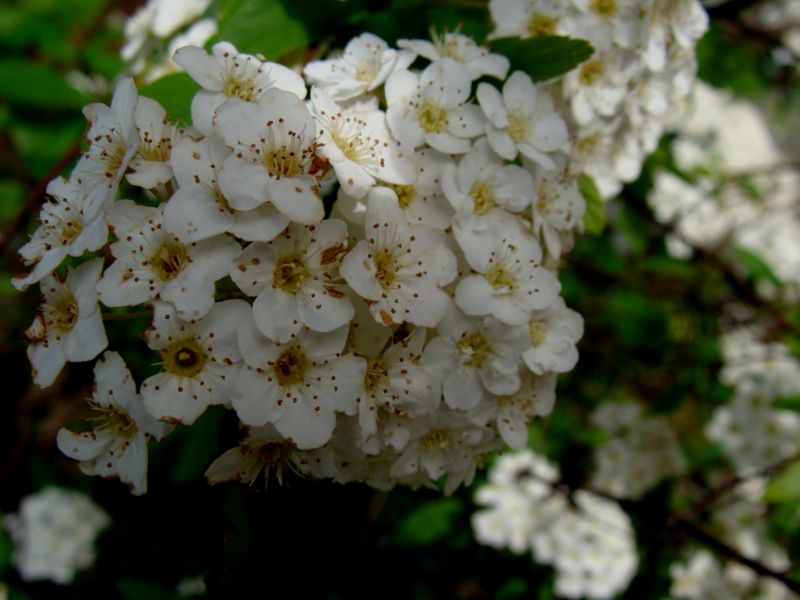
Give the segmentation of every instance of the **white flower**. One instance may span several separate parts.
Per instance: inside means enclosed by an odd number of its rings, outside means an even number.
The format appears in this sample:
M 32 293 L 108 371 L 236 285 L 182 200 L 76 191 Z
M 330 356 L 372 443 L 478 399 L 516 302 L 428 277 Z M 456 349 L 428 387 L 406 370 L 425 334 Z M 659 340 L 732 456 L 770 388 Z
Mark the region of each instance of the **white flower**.
M 80 470 L 86 474 L 107 477 L 116 476 L 130 487 L 133 495 L 141 495 L 147 491 L 147 439 L 161 439 L 170 431 L 165 424 L 157 422 L 145 409 L 132 378 L 122 359 L 117 353 L 108 351 L 98 361 L 94 368 L 95 382 L 93 394 L 89 402 L 96 415 L 87 419 L 93 428 L 76 433 L 62 427 L 58 432 L 57 443 L 60 450 L 69 457 L 80 461 Z
M 370 33 L 364 33 L 354 38 L 347 44 L 342 57 L 320 61 L 313 61 L 304 66 L 304 74 L 309 81 L 325 89 L 331 98 L 338 101 L 348 100 L 373 90 L 382 85 L 394 70 L 407 68 L 414 59 L 413 54 L 391 50 L 383 40 Z
M 480 217 L 491 210 L 498 208 L 511 212 L 519 212 L 528 207 L 535 192 L 534 181 L 529 172 L 517 165 L 507 164 L 491 150 L 486 138 L 477 140 L 470 151 L 462 157 L 457 167 L 452 162 L 445 165 L 442 174 L 442 187 L 451 205 L 460 215 L 462 226 L 469 215 Z M 474 221 L 483 221 L 479 218 Z
M 449 295 L 440 288 L 452 281 L 457 276 L 455 255 L 445 246 L 443 234 L 425 225 L 409 225 L 396 200 L 375 187 L 370 193 L 365 221 L 365 239 L 343 258 L 340 272 L 347 282 L 360 296 L 368 301 L 370 310 L 377 321 L 389 325 L 407 322 L 426 327 L 434 327 L 450 305 Z
M 24 581 L 41 581 L 48 580 L 61 585 L 70 583 L 78 571 L 93 565 L 95 558 L 94 543 L 98 533 L 112 523 L 109 515 L 82 493 L 57 487 L 47 487 L 41 491 L 23 498 L 17 514 L 5 516 L 5 521 L 16 547 L 12 561 Z
M 388 106 L 387 118 L 391 131 L 404 147 L 415 148 L 426 144 L 442 152 L 450 154 L 467 152 L 471 146 L 470 139 L 480 134 L 484 125 L 484 119 L 478 106 L 467 103 L 471 90 L 471 80 L 464 66 L 451 58 L 445 58 L 430 65 L 420 74 L 405 70 L 395 72 L 386 83 L 385 92 Z
M 206 137 L 198 141 L 186 136 L 171 151 L 171 163 L 179 188 L 170 198 L 164 207 L 164 228 L 184 242 L 194 242 L 210 238 L 226 232 L 247 241 L 269 241 L 286 228 L 290 221 L 269 202 L 250 210 L 237 210 L 233 208 L 219 186 L 219 177 L 223 162 L 231 154 L 223 142 L 215 136 Z
M 546 416 L 551 412 L 555 401 L 556 381 L 556 374 L 547 374 L 540 376 L 534 376 L 524 369 L 521 374 L 521 385 L 515 394 L 499 396 L 486 401 L 496 406 L 496 422 L 497 428 L 504 442 L 514 449 L 524 448 L 528 440 L 528 431 L 531 420 L 536 416 Z
M 316 225 L 305 226 L 292 224 L 277 238 L 267 243 L 254 243 L 247 247 L 231 266 L 230 276 L 243 292 L 256 298 L 252 306 L 256 325 L 263 334 L 276 341 L 286 342 L 305 326 L 315 331 L 330 332 L 349 322 L 353 316 L 353 306 L 343 290 L 336 272 L 342 255 L 347 252 L 348 245 L 346 225 L 342 220 L 328 219 Z
M 127 78 L 120 81 L 115 88 L 110 107 L 99 103 L 88 105 L 82 110 L 89 123 L 89 128 L 86 137 L 89 142 L 89 149 L 78 162 L 73 173 L 73 178 L 86 189 L 86 205 L 83 212 L 90 218 L 102 210 L 113 200 L 120 182 L 130 161 L 137 149 L 139 142 L 134 119 L 138 98 L 138 94 L 132 79 Z
M 356 391 L 363 380 L 366 364 L 363 358 L 343 354 L 349 327 L 344 326 L 330 333 L 318 333 L 305 329 L 286 343 L 271 342 L 253 326 L 245 326 L 240 329 L 239 340 L 245 364 L 237 377 L 230 401 L 243 423 L 256 426 L 272 423 L 281 435 L 292 440 L 299 449 L 319 448 L 329 441 L 336 425 L 335 413 L 340 412 L 351 415 L 356 413 Z
M 301 77 L 286 67 L 273 62 L 265 62 L 254 56 L 241 53 L 229 42 L 219 42 L 213 46 L 212 55 L 207 54 L 204 49 L 194 46 L 187 46 L 176 50 L 173 60 L 185 70 L 203 89 L 196 94 L 192 102 L 191 112 L 194 126 L 204 134 L 209 135 L 213 133 L 215 111 L 229 98 L 237 98 L 243 101 L 262 103 L 268 105 L 272 100 L 266 93 L 273 90 L 282 90 L 293 95 L 302 100 L 306 94 L 305 85 Z
M 32 364 L 34 383 L 44 388 L 52 384 L 66 362 L 83 362 L 93 359 L 107 346 L 107 339 L 99 308 L 96 287 L 102 267 L 102 258 L 83 263 L 75 269 L 68 269 L 66 279 L 62 281 L 52 275 L 43 279 L 40 284 L 43 300 L 33 324 L 25 333 L 30 343 L 26 351 Z
M 562 0 L 490 0 L 489 7 L 495 28 L 490 37 L 494 38 L 512 36 L 518 36 L 523 38 L 558 35 L 564 35 L 570 32 L 565 28 L 568 12 L 565 8 L 566 3 Z
M 483 243 L 461 244 L 468 262 L 476 274 L 467 276 L 460 281 L 455 292 L 455 303 L 469 316 L 491 315 L 510 325 L 520 325 L 530 320 L 533 311 L 548 308 L 558 296 L 561 284 L 553 273 L 540 266 L 542 254 L 538 244 L 521 226 L 511 227 L 515 222 L 497 218 L 496 226 L 485 229 Z
M 451 225 L 452 211 L 442 192 L 441 174 L 444 167 L 452 161 L 449 157 L 433 149 L 424 148 L 412 153 L 408 158 L 413 165 L 415 175 L 407 184 L 393 184 L 383 181 L 377 183 L 392 190 L 400 207 L 403 211 L 409 224 L 422 224 L 442 230 L 446 229 Z M 356 199 L 340 190 L 335 207 L 351 222 L 363 225 L 367 202 L 366 198 Z
M 142 382 L 141 392 L 145 406 L 150 414 L 163 421 L 172 423 L 191 424 L 211 405 L 227 404 L 231 385 L 236 374 L 241 355 L 237 341 L 238 329 L 246 320 L 250 308 L 243 300 L 227 300 L 216 304 L 206 316 L 198 321 L 186 321 L 179 319 L 173 308 L 166 303 L 156 303 L 152 326 L 145 334 L 148 346 L 159 354 L 162 360 L 162 371 Z
M 576 344 L 583 335 L 583 319 L 578 313 L 566 306 L 562 298 L 558 297 L 552 305 L 546 309 L 532 313 L 528 326 L 530 347 L 523 353 L 522 357 L 529 369 L 538 375 L 548 372 L 554 372 L 561 373 L 569 371 L 577 364 L 578 356 Z
M 232 208 L 239 210 L 252 210 L 269 201 L 288 219 L 303 224 L 318 223 L 324 216 L 324 208 L 320 198 L 314 162 L 315 152 L 315 124 L 312 116 L 301 100 L 294 95 L 280 90 L 270 90 L 263 95 L 263 105 L 258 105 L 236 99 L 227 100 L 218 110 L 215 125 L 220 136 L 233 151 L 224 161 L 219 183 Z
M 294 443 L 283 436 L 271 424 L 260 427 L 244 427 L 243 438 L 239 445 L 226 451 L 209 466 L 205 473 L 208 482 L 212 485 L 234 480 L 251 486 L 263 471 L 265 486 L 273 478 L 281 484 L 286 473 L 290 472 L 300 475 L 311 472 L 317 477 L 333 476 L 333 466 L 329 452 L 322 451 L 308 451 L 298 450 Z
M 129 172 L 126 177 L 127 181 L 132 184 L 147 189 L 153 189 L 172 180 L 173 172 L 170 163 L 170 154 L 174 143 L 181 133 L 170 121 L 165 110 L 158 102 L 146 97 L 139 97 L 135 113 L 135 123 L 138 134 L 138 151 L 129 164 Z
M 571 239 L 570 234 L 582 221 L 587 204 L 580 192 L 576 179 L 570 177 L 561 169 L 546 170 L 537 167 L 533 169 L 536 193 L 532 203 L 532 229 L 542 242 L 549 255 L 554 258 L 558 258 L 570 247 L 565 242 Z
M 104 245 L 108 237 L 107 227 L 102 214 L 98 213 L 93 218 L 86 215 L 85 187 L 81 186 L 74 178 L 69 180 L 59 177 L 49 182 L 47 189 L 49 201 L 45 203 L 40 213 L 42 223 L 32 235 L 32 239 L 19 250 L 26 264 L 37 263 L 27 276 L 13 278 L 12 283 L 17 289 L 22 291 L 53 272 L 67 255 L 78 257 L 89 251 L 97 250 Z
M 416 328 L 398 343 L 393 344 L 378 355 L 368 357 L 363 384 L 358 393 L 359 426 L 366 453 L 375 454 L 388 445 L 399 451 L 405 447 L 410 433 L 407 423 L 410 418 L 419 418 L 436 411 L 441 399 L 440 387 L 435 377 L 425 368 L 418 363 L 425 340 L 425 328 Z
M 222 235 L 192 243 L 185 244 L 162 228 L 162 208 L 143 206 L 127 200 L 122 200 L 113 204 L 108 216 L 109 223 L 118 239 L 111 247 L 111 252 L 116 259 L 106 270 L 97 287 L 102 302 L 108 306 L 131 306 L 157 299 L 173 304 L 182 319 L 200 318 L 210 310 L 214 301 L 214 283 L 227 273 L 231 260 L 240 253 L 240 246 L 230 237 Z
M 496 153 L 507 160 L 515 159 L 518 152 L 547 169 L 555 167 L 552 157 L 547 155 L 562 148 L 569 139 L 565 121 L 551 109 L 549 99 L 544 97 L 528 75 L 520 71 L 514 71 L 504 83 L 502 94 L 494 87 L 487 83 L 478 84 L 477 97 L 481 107 L 489 121 L 486 125 L 486 132 L 489 144 Z
M 506 325 L 490 317 L 480 319 L 467 317 L 460 311 L 454 310 L 447 314 L 436 326 L 441 335 L 431 340 L 426 347 L 423 359 L 429 371 L 441 374 L 444 399 L 449 407 L 458 410 L 470 410 L 476 407 L 487 391 L 496 395 L 511 395 L 519 389 L 520 383 L 519 370 L 521 354 L 525 347 L 524 331 L 519 328 Z
M 564 94 L 569 99 L 573 117 L 579 126 L 588 125 L 599 116 L 611 117 L 616 115 L 619 107 L 628 92 L 628 83 L 635 74 L 636 65 L 630 53 L 620 49 L 613 49 L 605 51 L 595 52 L 591 58 L 564 76 Z
M 478 45 L 471 37 L 455 32 L 445 32 L 441 37 L 432 31 L 432 42 L 425 40 L 398 39 L 397 43 L 398 47 L 406 49 L 433 62 L 445 57 L 451 58 L 463 64 L 472 80 L 476 80 L 485 75 L 505 80 L 509 67 L 509 59 L 503 55 L 490 53 L 487 48 Z
M 348 194 L 357 198 L 363 197 L 378 179 L 393 184 L 406 184 L 414 182 L 415 174 L 411 163 L 401 155 L 396 143 L 388 131 L 385 114 L 379 110 L 363 110 L 341 107 L 332 100 L 323 89 L 314 87 L 311 93 L 311 107 L 319 129 L 317 154 L 328 160 L 335 171 L 341 187 Z

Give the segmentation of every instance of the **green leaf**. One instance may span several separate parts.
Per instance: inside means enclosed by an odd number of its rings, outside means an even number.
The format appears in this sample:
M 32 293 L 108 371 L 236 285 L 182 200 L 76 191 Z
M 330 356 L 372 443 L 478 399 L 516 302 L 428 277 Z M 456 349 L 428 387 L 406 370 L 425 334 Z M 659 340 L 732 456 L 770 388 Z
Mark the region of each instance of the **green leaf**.
M 45 108 L 79 108 L 87 103 L 88 99 L 65 81 L 58 72 L 46 66 L 29 61 L 14 59 L 0 61 L 0 98 L 15 104 Z
M 122 597 L 126 600 L 139 600 L 143 598 L 150 600 L 177 600 L 182 597 L 176 592 L 162 587 L 153 583 L 140 580 L 123 578 L 117 581 L 117 588 Z
M 20 181 L 12 179 L 4 179 L 0 181 L 0 225 L 4 225 L 12 220 L 21 208 L 26 192 L 26 188 Z
M 512 70 L 521 70 L 529 74 L 534 82 L 542 81 L 556 77 L 568 72 L 590 57 L 593 52 L 592 46 L 585 40 L 556 36 L 543 36 L 524 40 L 517 37 L 505 37 L 496 39 L 490 42 L 490 46 L 493 51 L 503 54 L 509 58 Z
M 225 40 L 234 44 L 239 51 L 253 54 L 259 53 L 274 61 L 291 52 L 307 46 L 309 42 L 309 36 L 302 22 L 290 16 L 282 4 L 275 0 L 226 0 L 222 5 L 220 11 L 219 32 L 209 43 Z
M 604 201 L 593 179 L 587 175 L 581 175 L 578 179 L 579 188 L 582 195 L 586 202 L 586 210 L 584 214 L 583 221 L 585 231 L 590 234 L 600 234 L 605 227 L 607 219 Z
M 462 513 L 463 509 L 460 501 L 454 498 L 443 498 L 443 499 L 427 502 L 407 516 L 399 525 L 396 536 L 396 541 L 399 545 L 418 546 L 431 545 L 446 538 L 453 532 L 456 518 Z
M 779 503 L 793 500 L 800 499 L 800 459 L 789 465 L 783 472 L 773 479 L 768 485 L 764 495 L 765 500 L 775 503 Z
M 221 418 L 225 411 L 220 407 L 212 407 L 202 415 L 187 429 L 181 432 L 184 437 L 172 471 L 172 480 L 177 483 L 184 483 L 201 478 L 207 468 L 219 454 L 218 439 Z
M 761 257 L 749 250 L 741 246 L 737 246 L 735 249 L 736 256 L 749 277 L 755 280 L 766 280 L 778 287 L 782 287 L 783 283 L 774 273 L 767 263 Z
M 777 399 L 772 403 L 772 407 L 776 409 L 782 409 L 800 412 L 800 394 L 794 394 L 789 396 L 783 397 Z
M 174 123 L 191 123 L 191 102 L 194 95 L 200 87 L 187 73 L 176 73 L 161 78 L 150 84 L 143 86 L 139 89 L 139 94 L 154 99 L 162 105 Z

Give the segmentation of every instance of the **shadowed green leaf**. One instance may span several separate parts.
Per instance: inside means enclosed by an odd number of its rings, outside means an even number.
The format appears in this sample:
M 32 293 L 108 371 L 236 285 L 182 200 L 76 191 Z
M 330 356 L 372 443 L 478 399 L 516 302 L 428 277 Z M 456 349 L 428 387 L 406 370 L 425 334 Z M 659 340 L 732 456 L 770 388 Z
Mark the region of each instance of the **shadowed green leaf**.
M 585 175 L 581 175 L 578 179 L 579 188 L 582 195 L 586 202 L 586 210 L 584 214 L 583 221 L 585 231 L 590 234 L 600 234 L 605 227 L 607 218 L 606 215 L 605 204 L 593 179 L 589 176 Z
M 505 37 L 496 39 L 490 42 L 491 51 L 503 54 L 509 58 L 512 70 L 520 70 L 529 74 L 534 82 L 550 79 L 568 72 L 591 56 L 593 52 L 592 46 L 585 40 L 556 36 L 544 36 L 524 40 L 517 37 Z
M 800 499 L 800 459 L 791 464 L 779 475 L 772 480 L 767 487 L 764 496 L 765 500 L 772 502 L 782 502 Z
M 187 123 L 191 122 L 191 101 L 199 86 L 185 73 L 177 73 L 169 75 L 139 89 L 140 95 L 154 99 L 162 105 L 173 122 Z
M 14 59 L 0 61 L 0 98 L 15 104 L 47 108 L 80 108 L 89 101 L 86 96 L 76 90 L 64 80 L 58 72 L 46 66 L 25 60 Z

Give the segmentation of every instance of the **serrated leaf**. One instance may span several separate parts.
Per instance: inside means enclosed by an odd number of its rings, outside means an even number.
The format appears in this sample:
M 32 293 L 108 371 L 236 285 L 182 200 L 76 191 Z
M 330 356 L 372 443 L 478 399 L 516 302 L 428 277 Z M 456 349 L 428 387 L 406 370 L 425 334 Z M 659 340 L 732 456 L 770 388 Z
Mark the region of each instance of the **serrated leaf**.
M 0 61 L 0 98 L 15 104 L 48 108 L 79 108 L 88 102 L 88 98 L 76 90 L 56 71 L 46 66 L 29 61 L 13 59 Z
M 738 245 L 735 249 L 736 256 L 739 262 L 750 278 L 757 280 L 761 279 L 766 280 L 779 288 L 783 285 L 782 281 L 778 278 L 766 262 L 759 256 L 748 249 Z
M 176 73 L 161 78 L 150 84 L 143 86 L 139 89 L 139 94 L 156 100 L 163 106 L 174 123 L 191 123 L 191 100 L 200 87 L 187 73 Z
M 765 491 L 764 498 L 770 502 L 777 503 L 800 499 L 800 459 L 792 463 L 770 482 Z
M 607 218 L 605 204 L 601 195 L 593 179 L 587 175 L 581 175 L 578 179 L 579 189 L 586 203 L 586 208 L 583 218 L 583 223 L 585 231 L 590 234 L 600 234 L 606 225 Z
M 518 37 L 504 37 L 493 40 L 489 43 L 492 51 L 503 54 L 509 58 L 512 70 L 520 70 L 529 74 L 534 82 L 542 81 L 556 77 L 568 72 L 590 57 L 594 51 L 591 45 L 585 40 L 558 36 L 545 36 L 526 39 L 522 39 Z
M 451 534 L 455 525 L 455 520 L 463 509 L 460 501 L 454 498 L 444 498 L 423 504 L 404 519 L 399 525 L 396 536 L 396 542 L 401 545 L 416 546 L 423 546 L 430 545 L 442 540 Z
M 307 46 L 309 42 L 309 36 L 302 22 L 292 17 L 280 2 L 273 0 L 228 0 L 221 5 L 218 34 L 209 43 L 225 40 L 233 43 L 239 51 L 254 54 L 259 53 L 274 61 L 291 52 Z

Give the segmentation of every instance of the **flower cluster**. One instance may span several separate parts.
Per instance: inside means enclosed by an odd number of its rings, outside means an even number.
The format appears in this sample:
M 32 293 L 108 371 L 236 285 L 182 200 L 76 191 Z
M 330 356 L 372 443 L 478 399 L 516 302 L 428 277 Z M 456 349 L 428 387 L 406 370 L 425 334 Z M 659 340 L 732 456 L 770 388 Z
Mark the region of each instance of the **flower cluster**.
M 770 130 L 767 119 L 762 110 L 751 102 L 734 98 L 728 93 L 700 83 L 695 88 L 686 116 L 679 125 L 672 149 L 680 175 L 666 171 L 657 172 L 653 193 L 647 196 L 658 220 L 670 226 L 674 232 L 667 238 L 668 248 L 677 257 L 689 258 L 693 247 L 718 253 L 737 270 L 743 269 L 735 251 L 745 250 L 758 256 L 772 272 L 775 280 L 761 278 L 757 283 L 759 293 L 767 297 L 781 297 L 794 302 L 800 295 L 800 219 L 796 211 L 797 190 L 800 185 L 800 173 Z M 730 129 L 730 122 L 738 123 L 735 132 Z
M 582 489 L 568 498 L 558 486 L 558 469 L 544 458 L 528 450 L 515 453 L 501 456 L 490 471 L 488 484 L 478 489 L 474 500 L 485 508 L 474 513 L 472 520 L 478 542 L 498 548 L 508 548 L 517 553 L 531 551 L 536 562 L 556 568 L 555 593 L 562 598 L 612 598 L 625 589 L 635 574 L 638 562 L 634 533 L 629 518 L 617 503 Z
M 619 498 L 636 499 L 661 481 L 681 474 L 685 469 L 685 462 L 675 434 L 665 417 L 643 416 L 641 404 L 631 402 L 606 402 L 596 409 L 592 416 L 592 422 L 608 434 L 610 439 L 594 449 L 594 459 L 596 466 L 592 479 L 593 488 Z
M 759 576 L 747 566 L 730 561 L 722 563 L 706 550 L 695 550 L 681 562 L 673 563 L 669 571 L 672 579 L 671 594 L 674 598 L 697 600 L 709 598 L 739 599 L 760 598 L 778 600 L 796 598 L 795 594 L 776 580 Z M 791 565 L 783 549 L 769 541 L 764 518 L 767 510 L 761 499 L 766 482 L 763 478 L 755 478 L 738 485 L 718 499 L 711 508 L 710 527 L 714 534 L 744 556 L 779 572 L 786 570 Z
M 200 86 L 191 103 L 192 125 L 176 125 L 157 102 L 139 95 L 131 79 L 119 82 L 110 105 L 86 106 L 88 148 L 69 178 L 51 181 L 41 225 L 20 252 L 32 270 L 14 281 L 20 290 L 39 282 L 44 300 L 27 335 L 36 384 L 50 386 L 67 362 L 94 360 L 108 345 L 103 315 L 146 309 L 152 318 L 142 336 L 161 368 L 136 385 L 119 355 L 108 351 L 95 368 L 94 416 L 87 431 L 59 433 L 59 447 L 88 473 L 121 478 L 136 494 L 146 491 L 146 439 L 161 439 L 172 425 L 190 425 L 212 404 L 234 410 L 242 425 L 242 441 L 209 467 L 208 479 L 252 481 L 262 472 L 280 477 L 287 470 L 384 487 L 432 485 L 446 476 L 445 492 L 472 480 L 479 457 L 505 444 L 524 448 L 530 419 L 551 411 L 557 375 L 575 367 L 583 320 L 563 303 L 557 272 L 562 254 L 570 249 L 586 205 L 568 168 L 568 128 L 546 93 L 523 72 L 509 73 L 509 61 L 455 32 L 433 40 L 401 40 L 395 50 L 371 33 L 351 39 L 341 55 L 307 63 L 303 76 L 220 41 L 210 53 L 194 45 L 178 49 L 173 59 Z
M 706 435 L 721 446 L 725 454 L 739 473 L 763 469 L 795 454 L 800 448 L 800 416 L 794 412 L 773 408 L 773 401 L 800 393 L 800 361 L 793 357 L 786 346 L 778 342 L 763 343 L 758 328 L 744 327 L 730 332 L 723 337 L 721 345 L 725 363 L 721 373 L 722 382 L 735 388 L 735 393 L 731 402 L 716 409 L 706 428 Z
M 78 571 L 90 566 L 95 560 L 94 542 L 99 532 L 110 524 L 110 517 L 84 494 L 62 488 L 50 487 L 26 497 L 20 503 L 19 512 L 5 516 L 4 523 L 16 546 L 12 562 L 24 581 L 48 580 L 60 584 L 69 583 Z
M 571 158 L 575 168 L 592 176 L 604 197 L 610 197 L 619 192 L 623 183 L 633 181 L 638 177 L 644 157 L 654 150 L 661 136 L 674 117 L 676 109 L 689 93 L 696 69 L 694 46 L 707 28 L 708 18 L 698 0 L 651 1 L 643 0 L 491 0 L 489 4 L 495 26 L 494 37 L 512 36 L 533 37 L 555 34 L 587 39 L 596 50 L 590 59 L 549 86 L 558 103 L 568 108 L 568 119 L 574 140 Z

